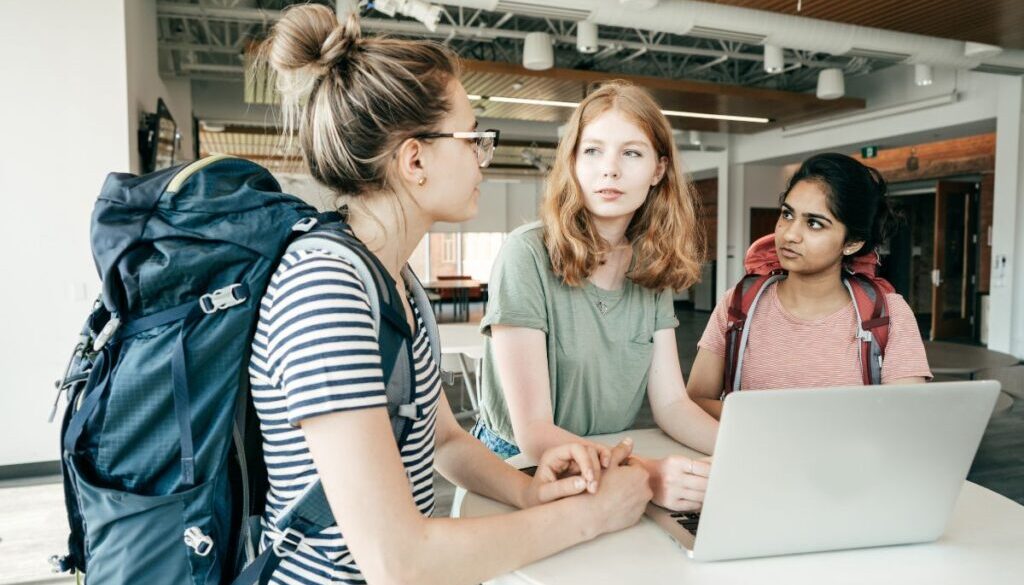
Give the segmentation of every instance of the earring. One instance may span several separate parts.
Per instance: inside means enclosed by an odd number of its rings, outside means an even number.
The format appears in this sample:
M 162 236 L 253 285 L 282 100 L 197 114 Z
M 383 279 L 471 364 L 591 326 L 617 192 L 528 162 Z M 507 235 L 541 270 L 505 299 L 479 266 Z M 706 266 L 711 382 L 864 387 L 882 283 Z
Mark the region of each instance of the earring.
M 424 185 L 426 181 L 426 177 L 425 176 L 421 176 L 417 182 L 418 187 L 419 186 L 423 186 Z

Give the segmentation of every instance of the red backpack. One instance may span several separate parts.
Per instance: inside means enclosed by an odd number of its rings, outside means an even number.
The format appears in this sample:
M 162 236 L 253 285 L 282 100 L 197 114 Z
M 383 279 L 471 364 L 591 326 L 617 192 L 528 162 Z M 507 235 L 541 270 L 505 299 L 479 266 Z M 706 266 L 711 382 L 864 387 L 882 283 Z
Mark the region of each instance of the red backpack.
M 733 291 L 729 302 L 726 338 L 726 358 L 722 399 L 731 392 L 740 389 L 744 353 L 749 333 L 746 323 L 764 292 L 773 283 L 785 279 L 787 274 L 779 262 L 773 233 L 756 240 L 747 251 L 744 263 L 747 273 Z M 889 314 L 887 309 L 885 295 L 896 291 L 889 282 L 875 274 L 880 260 L 875 252 L 853 258 L 844 265 L 843 280 L 854 302 L 858 317 L 859 352 L 863 384 L 868 385 L 881 384 L 881 369 L 888 337 Z

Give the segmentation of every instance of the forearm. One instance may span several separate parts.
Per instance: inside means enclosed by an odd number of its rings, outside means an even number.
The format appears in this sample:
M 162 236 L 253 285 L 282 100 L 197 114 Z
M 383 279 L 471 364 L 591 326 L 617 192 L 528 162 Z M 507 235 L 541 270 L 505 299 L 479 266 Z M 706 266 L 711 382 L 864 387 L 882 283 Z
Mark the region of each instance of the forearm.
M 521 451 L 534 461 L 539 460 L 545 451 L 553 447 L 572 442 L 590 442 L 585 439 L 571 432 L 561 428 L 549 421 L 534 421 L 515 428 L 516 440 Z
M 703 405 L 699 405 L 692 400 L 684 397 L 655 410 L 655 420 L 660 428 L 678 442 L 706 454 L 713 454 L 718 428 L 718 422 L 706 409 Z
M 720 420 L 723 404 L 723 400 L 712 398 L 693 397 L 692 400 L 702 409 L 708 414 L 717 420 Z
M 410 572 L 402 575 L 405 583 L 430 584 L 476 584 L 548 556 L 596 536 L 597 528 L 590 525 L 583 507 L 588 504 L 583 497 L 575 497 L 513 513 L 489 517 L 450 519 L 424 519 L 416 538 L 410 541 L 410 550 L 416 551 L 410 560 Z
M 460 429 L 450 436 L 443 444 L 439 444 L 435 453 L 435 468 L 449 481 L 470 491 L 518 508 L 524 507 L 522 496 L 529 482 L 529 478 L 500 459 L 478 440 Z M 471 460 L 473 465 L 466 465 Z

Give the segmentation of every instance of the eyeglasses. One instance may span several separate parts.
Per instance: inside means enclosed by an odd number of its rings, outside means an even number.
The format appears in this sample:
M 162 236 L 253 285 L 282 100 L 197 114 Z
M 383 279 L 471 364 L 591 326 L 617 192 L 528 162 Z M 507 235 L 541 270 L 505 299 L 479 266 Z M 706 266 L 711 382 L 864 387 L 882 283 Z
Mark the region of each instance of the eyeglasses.
M 416 135 L 412 138 L 422 139 L 451 138 L 469 140 L 473 142 L 477 157 L 478 164 L 482 168 L 488 167 L 493 158 L 494 152 L 499 140 L 499 130 L 493 129 L 482 131 L 441 133 L 425 133 Z

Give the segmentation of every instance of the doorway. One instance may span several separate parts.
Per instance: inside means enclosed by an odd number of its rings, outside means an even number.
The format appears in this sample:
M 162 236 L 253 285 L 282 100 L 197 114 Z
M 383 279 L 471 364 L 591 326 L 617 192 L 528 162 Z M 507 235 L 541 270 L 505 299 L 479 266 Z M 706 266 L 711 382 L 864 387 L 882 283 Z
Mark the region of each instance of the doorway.
M 932 340 L 978 341 L 979 284 L 979 221 L 980 185 L 977 180 L 941 180 L 910 186 L 893 186 L 891 193 L 893 206 L 903 219 L 887 248 L 883 249 L 880 274 L 889 280 L 908 303 L 917 318 L 922 337 Z

